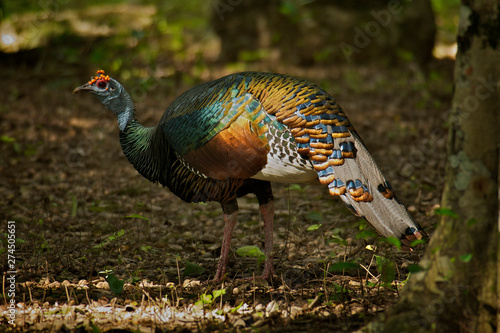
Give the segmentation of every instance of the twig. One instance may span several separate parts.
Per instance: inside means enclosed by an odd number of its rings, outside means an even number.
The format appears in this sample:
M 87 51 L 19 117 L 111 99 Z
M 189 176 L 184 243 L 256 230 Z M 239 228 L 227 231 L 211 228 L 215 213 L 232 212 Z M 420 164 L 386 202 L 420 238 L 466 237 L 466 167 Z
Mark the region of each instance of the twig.
M 180 271 L 178 257 L 176 254 L 176 262 L 178 277 L 178 282 L 180 286 L 181 284 L 181 280 Z
M 367 274 L 371 275 L 372 278 L 378 278 L 372 274 L 369 270 L 369 268 L 371 265 L 367 268 L 368 267 L 366 267 L 362 264 L 360 264 L 361 267 L 366 270 Z

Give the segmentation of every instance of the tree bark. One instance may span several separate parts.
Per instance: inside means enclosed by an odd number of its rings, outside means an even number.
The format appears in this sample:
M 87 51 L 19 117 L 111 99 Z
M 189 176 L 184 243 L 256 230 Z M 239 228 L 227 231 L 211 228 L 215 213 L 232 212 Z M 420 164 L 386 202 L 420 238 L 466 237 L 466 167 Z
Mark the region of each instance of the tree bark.
M 499 273 L 500 261 L 499 248 L 499 161 L 500 103 L 499 99 L 500 61 L 500 0 L 462 0 L 458 37 L 458 50 L 455 68 L 455 88 L 450 119 L 448 150 L 447 173 L 441 207 L 450 209 L 449 213 L 442 217 L 420 264 L 424 270 L 411 276 L 397 304 L 377 321 L 362 330 L 373 332 L 500 332 L 499 297 L 500 284 Z

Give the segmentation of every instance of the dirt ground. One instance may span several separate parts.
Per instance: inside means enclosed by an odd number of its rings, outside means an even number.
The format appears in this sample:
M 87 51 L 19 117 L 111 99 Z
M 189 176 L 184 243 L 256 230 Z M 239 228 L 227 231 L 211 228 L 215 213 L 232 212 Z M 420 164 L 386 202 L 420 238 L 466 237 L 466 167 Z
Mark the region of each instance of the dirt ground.
M 248 281 L 240 279 L 259 273 L 262 266 L 256 259 L 239 257 L 235 250 L 248 245 L 263 247 L 263 230 L 255 197 L 241 198 L 239 221 L 233 238 L 228 280 L 220 285 L 207 282 L 214 275 L 220 251 L 223 224 L 220 206 L 214 203 L 200 205 L 184 203 L 167 190 L 142 178 L 126 160 L 117 141 L 118 131 L 114 117 L 91 96 L 72 95 L 73 88 L 87 81 L 93 73 L 80 69 L 66 75 L 45 74 L 32 68 L 2 68 L 0 79 L 0 231 L 1 243 L 0 262 L 4 274 L 0 321 L 8 330 L 81 331 L 120 329 L 128 331 L 201 331 L 218 330 L 241 331 L 311 331 L 316 330 L 353 331 L 395 302 L 408 276 L 409 267 L 417 262 L 422 253 L 422 247 L 413 252 L 402 252 L 378 238 L 365 237 L 364 224 L 347 210 L 339 199 L 330 197 L 325 188 L 275 184 L 276 209 L 274 234 L 276 275 L 272 281 Z M 307 78 L 324 86 L 346 111 L 370 150 L 417 221 L 431 234 L 437 221 L 432 211 L 438 206 L 443 185 L 446 154 L 446 115 L 450 107 L 452 78 L 451 62 L 435 61 L 427 78 L 411 67 L 382 72 L 375 68 L 347 68 L 273 69 Z M 190 86 L 167 76 L 154 84 L 129 86 L 123 82 L 135 100 L 139 119 L 146 125 L 154 125 L 173 98 Z M 8 272 L 15 268 L 16 327 L 9 325 L 7 292 L 9 287 Z M 8 260 L 7 221 L 15 221 L 15 267 Z M 395 264 L 395 278 L 384 286 L 377 258 Z M 122 293 L 114 295 L 104 278 L 109 272 L 126 283 Z M 202 80 L 216 78 L 229 72 L 224 67 L 204 73 Z M 356 262 L 359 268 L 331 270 L 341 262 Z M 195 273 L 186 276 L 190 262 L 195 264 Z

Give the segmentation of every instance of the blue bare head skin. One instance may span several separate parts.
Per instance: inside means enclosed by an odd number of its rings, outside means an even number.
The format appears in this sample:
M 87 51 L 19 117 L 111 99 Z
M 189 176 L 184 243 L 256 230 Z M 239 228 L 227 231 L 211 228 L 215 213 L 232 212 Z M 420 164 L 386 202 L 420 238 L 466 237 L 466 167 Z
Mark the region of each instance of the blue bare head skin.
M 134 105 L 130 96 L 120 83 L 107 75 L 104 75 L 104 70 L 98 70 L 96 76 L 91 78 L 90 81 L 83 85 L 76 88 L 72 93 L 89 92 L 95 95 L 100 102 L 108 109 L 112 111 L 118 118 L 118 125 L 121 131 L 123 132 L 128 123 L 133 118 L 134 112 Z

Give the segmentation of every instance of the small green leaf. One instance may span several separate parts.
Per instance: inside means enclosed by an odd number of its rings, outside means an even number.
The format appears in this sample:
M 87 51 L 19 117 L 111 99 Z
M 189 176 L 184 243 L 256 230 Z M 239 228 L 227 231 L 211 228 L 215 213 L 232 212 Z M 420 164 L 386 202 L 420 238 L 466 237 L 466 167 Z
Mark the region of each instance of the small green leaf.
M 137 218 L 145 220 L 149 222 L 150 222 L 150 219 L 139 214 L 132 214 L 124 217 L 127 218 Z
M 334 234 L 331 236 L 332 238 L 331 242 L 340 244 L 341 245 L 347 246 L 348 244 L 347 240 L 346 240 L 341 237 L 337 235 Z
M 219 297 L 225 294 L 226 292 L 226 290 L 225 289 L 221 289 L 219 290 L 215 290 L 213 293 L 213 298 L 214 300 Z
M 0 141 L 7 143 L 15 142 L 16 140 L 15 138 L 5 135 L 1 135 L 0 137 Z
M 336 293 L 347 293 L 350 291 L 347 288 L 336 283 L 333 283 L 333 289 L 334 289 Z
M 259 247 L 255 246 L 244 246 L 237 249 L 236 252 L 239 256 L 244 257 L 251 257 L 259 259 L 265 259 L 265 255 Z
M 424 239 L 419 239 L 412 241 L 410 244 L 411 247 L 413 248 L 421 244 L 425 244 L 428 242 Z
M 321 224 L 314 224 L 310 226 L 307 229 L 307 231 L 312 231 L 317 230 L 323 225 Z
M 340 272 L 346 270 L 352 270 L 360 268 L 358 267 L 360 266 L 356 263 L 352 262 L 337 262 L 329 267 L 328 271 L 333 273 L 334 272 Z
M 101 333 L 101 331 L 97 325 L 95 325 L 91 320 L 90 322 L 90 326 L 92 329 L 92 333 Z
M 195 303 L 195 305 L 199 305 L 202 306 L 208 304 L 212 304 L 213 300 L 213 296 L 209 294 L 203 293 L 204 294 L 200 295 L 200 300 Z
M 424 270 L 424 268 L 417 264 L 410 264 L 408 267 L 408 271 L 411 273 L 416 273 Z
M 393 280 L 394 282 L 396 270 L 395 272 L 395 266 L 394 262 L 387 258 L 382 256 L 376 255 L 375 256 L 377 269 L 381 276 L 380 278 L 382 282 L 386 285 L 390 285 L 390 284 Z
M 439 209 L 435 209 L 434 212 L 436 215 L 445 216 L 447 216 L 453 218 L 458 218 L 459 216 L 454 212 L 451 209 L 447 208 L 437 208 Z
M 233 313 L 237 312 L 243 305 L 245 303 L 241 302 L 239 305 L 231 309 L 230 312 Z
M 77 216 L 78 202 L 75 196 L 76 195 L 71 194 L 72 204 L 72 208 L 71 215 L 72 217 L 76 217 Z
M 359 230 L 363 230 L 367 228 L 368 228 L 368 223 L 365 219 L 361 219 L 356 222 L 356 226 L 357 226 Z
M 113 235 L 108 236 L 108 240 L 111 241 L 113 241 L 123 236 L 125 232 L 124 233 L 124 229 L 121 229 L 121 230 L 117 232 L 112 234 Z
M 204 274 L 202 273 L 206 270 L 204 268 L 197 264 L 189 261 L 186 261 L 185 264 L 184 272 L 184 276 L 199 275 Z
M 299 191 L 299 192 L 303 192 L 305 190 L 300 186 L 302 185 L 296 184 L 289 184 L 291 185 L 287 187 L 288 190 Z
M 108 274 L 106 277 L 106 281 L 108 282 L 110 289 L 115 295 L 119 295 L 123 290 L 124 282 L 123 280 L 120 280 L 112 274 Z
M 324 221 L 323 217 L 321 213 L 317 211 L 311 211 L 306 215 L 306 219 L 307 218 L 310 220 L 318 222 L 322 222 Z
M 387 241 L 390 244 L 394 246 L 400 250 L 401 250 L 401 240 L 396 237 L 390 236 L 391 237 L 387 237 L 383 240 Z
M 473 254 L 469 253 L 470 254 L 466 254 L 459 256 L 459 258 L 460 260 L 466 263 L 470 262 L 471 258 L 472 260 Z
M 361 231 L 356 234 L 356 239 L 361 239 L 365 240 L 369 238 L 374 237 L 377 235 L 375 231 L 371 229 L 366 229 Z
M 119 238 L 123 236 L 125 232 L 124 229 L 121 229 L 121 230 L 107 237 L 107 239 L 100 243 L 93 246 L 94 249 L 101 249 L 105 246 L 109 244 Z
M 141 281 L 141 278 L 139 276 L 136 276 L 132 277 L 132 278 L 130 282 L 131 284 L 135 285 Z

